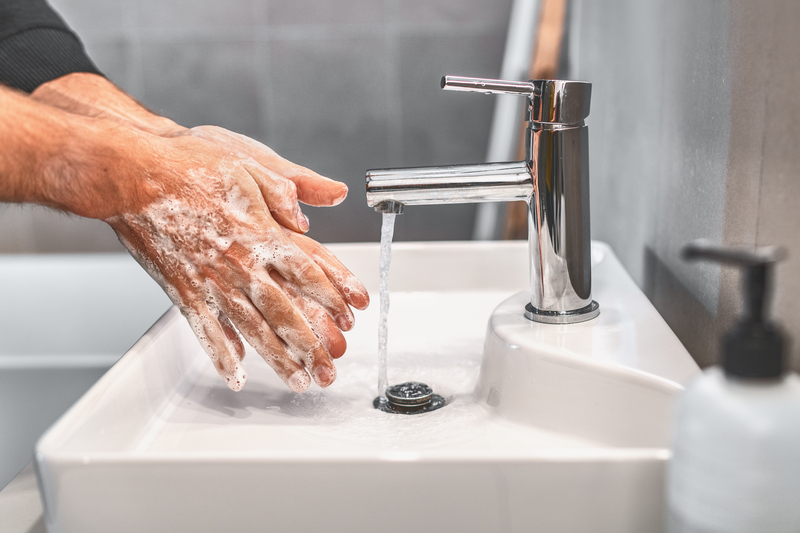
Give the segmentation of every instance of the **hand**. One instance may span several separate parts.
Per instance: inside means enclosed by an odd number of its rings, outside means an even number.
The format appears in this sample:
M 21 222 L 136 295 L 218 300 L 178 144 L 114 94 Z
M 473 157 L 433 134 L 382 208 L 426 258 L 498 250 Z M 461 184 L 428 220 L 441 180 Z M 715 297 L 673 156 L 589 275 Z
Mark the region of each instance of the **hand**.
M 216 144 L 189 135 L 169 139 L 149 138 L 147 149 L 134 147 L 135 156 L 147 171 L 127 177 L 124 188 L 99 212 L 87 213 L 96 218 L 103 218 L 113 227 L 128 250 L 161 285 L 187 319 L 201 343 L 232 390 L 241 390 L 247 378 L 242 364 L 244 350 L 237 329 L 292 390 L 299 392 L 310 386 L 309 372 L 321 387 L 333 382 L 337 373 L 331 359 L 343 355 L 346 344 L 340 330 L 349 330 L 355 321 L 347 304 L 364 309 L 369 300 L 365 289 L 333 255 L 311 239 L 285 229 L 271 217 L 260 188 L 272 176 L 254 160 L 231 154 Z
M 174 136 L 189 135 L 215 143 L 245 158 L 252 158 L 268 171 L 269 180 L 260 180 L 259 185 L 267 203 L 276 219 L 286 227 L 303 233 L 308 230 L 308 221 L 299 208 L 298 201 L 313 206 L 334 206 L 342 202 L 348 193 L 347 186 L 343 183 L 326 178 L 306 168 L 288 161 L 263 144 L 247 137 L 216 126 L 201 126 L 178 132 Z
M 316 241 L 306 236 L 284 228 L 284 233 L 324 271 L 328 279 L 336 288 L 348 304 L 360 310 L 366 309 L 369 304 L 369 296 L 363 284 L 326 248 Z
M 249 234 L 245 223 L 221 209 L 216 221 L 223 223 L 227 232 L 247 235 L 255 240 L 235 239 L 229 250 L 214 249 L 214 242 L 188 242 L 172 224 L 159 228 L 150 209 L 137 208 L 122 215 L 95 212 L 97 205 L 73 205 L 65 207 L 86 216 L 106 219 L 114 227 L 126 247 L 162 285 L 190 322 L 228 384 L 237 391 L 246 379 L 241 364 L 244 349 L 230 321 L 294 390 L 304 390 L 309 384 L 308 375 L 297 370 L 300 363 L 323 386 L 332 382 L 336 372 L 329 358 L 342 356 L 347 346 L 339 328 L 350 329 L 341 315 L 337 324 L 331 318 L 331 294 L 326 305 L 312 287 L 265 262 L 253 261 L 253 257 L 235 258 L 254 254 L 254 247 L 274 239 L 274 226 L 264 234 Z M 344 199 L 348 187 L 287 161 L 262 144 L 218 127 L 204 126 L 188 130 L 149 111 L 102 76 L 76 72 L 44 84 L 30 98 L 75 114 L 106 119 L 133 129 L 164 137 L 169 157 L 151 162 L 152 166 L 139 169 L 143 173 L 154 171 L 149 184 L 139 183 L 138 199 L 147 198 L 155 206 L 164 190 L 179 189 L 177 203 L 203 199 L 210 205 L 229 196 L 225 183 L 210 183 L 219 172 L 240 175 L 251 190 L 254 183 L 274 219 L 290 230 L 284 235 L 307 254 L 294 250 L 295 268 L 312 258 L 328 278 L 327 292 L 333 287 L 345 303 L 363 310 L 370 300 L 362 284 L 329 252 L 317 243 L 294 232 L 307 232 L 309 223 L 300 210 L 298 200 L 311 205 L 336 205 Z M 271 273 L 267 277 L 281 292 L 280 304 L 272 305 L 273 313 L 266 312 L 266 303 L 251 300 L 252 307 L 238 305 L 234 299 L 246 294 L 231 279 L 248 280 L 253 271 L 266 268 Z M 297 357 L 298 346 L 310 347 L 309 327 L 329 356 Z M 113 199 L 123 197 L 118 184 L 106 182 L 90 185 Z M 290 327 L 277 322 L 275 310 L 289 301 L 295 308 L 287 315 Z M 200 145 L 213 156 L 198 170 L 192 152 Z M 199 175 L 213 190 L 194 198 L 191 190 Z M 194 202 L 192 217 L 214 216 L 214 210 Z M 202 253 L 218 254 L 232 271 L 221 270 Z M 173 166 L 169 181 L 171 188 L 159 182 L 159 172 Z M 286 340 L 293 328 L 299 328 L 295 340 Z M 153 150 L 150 145 L 136 150 L 141 155 Z M 295 366 L 289 363 L 286 355 L 293 349 Z M 261 332 L 264 328 L 260 321 L 265 321 L 272 336 Z M 202 257 L 207 263 L 198 267 L 197 258 Z M 212 235 L 221 231 L 210 224 Z M 255 279 L 264 283 L 262 271 Z M 240 315 L 231 316 L 234 306 Z M 211 295 L 211 288 L 223 294 Z M 213 157 L 222 158 L 214 164 Z
M 74 114 L 108 119 L 138 130 L 165 137 L 189 135 L 216 143 L 227 150 L 244 158 L 252 158 L 267 170 L 259 179 L 259 186 L 274 217 L 285 226 L 299 232 L 308 232 L 308 219 L 301 213 L 298 201 L 315 206 L 333 206 L 341 202 L 347 195 L 347 186 L 343 183 L 328 179 L 308 169 L 290 162 L 259 142 L 216 126 L 203 126 L 187 129 L 166 118 L 152 113 L 104 77 L 88 73 L 72 73 L 43 84 L 31 94 L 31 98 Z

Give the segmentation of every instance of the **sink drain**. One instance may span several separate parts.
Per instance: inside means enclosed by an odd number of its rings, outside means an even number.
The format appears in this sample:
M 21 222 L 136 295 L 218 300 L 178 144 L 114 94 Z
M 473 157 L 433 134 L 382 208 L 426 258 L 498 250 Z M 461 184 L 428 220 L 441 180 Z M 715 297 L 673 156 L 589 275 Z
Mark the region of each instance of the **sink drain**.
M 388 413 L 405 414 L 417 414 L 432 411 L 443 407 L 447 401 L 441 396 L 434 393 L 432 388 L 426 384 L 418 382 L 406 382 L 388 387 L 385 392 L 385 398 L 379 396 L 372 402 L 375 408 Z

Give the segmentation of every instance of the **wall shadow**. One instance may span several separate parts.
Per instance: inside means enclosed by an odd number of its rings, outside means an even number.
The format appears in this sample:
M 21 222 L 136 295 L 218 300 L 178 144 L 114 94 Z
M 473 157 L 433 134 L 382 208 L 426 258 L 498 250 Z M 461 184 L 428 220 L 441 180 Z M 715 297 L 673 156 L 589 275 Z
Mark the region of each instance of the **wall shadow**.
M 675 275 L 650 247 L 644 247 L 644 276 L 643 291 L 698 364 L 702 367 L 718 364 L 720 360 L 720 336 L 731 325 L 730 312 L 719 312 L 717 316 L 711 314 L 698 299 Z M 720 301 L 720 308 L 724 307 Z

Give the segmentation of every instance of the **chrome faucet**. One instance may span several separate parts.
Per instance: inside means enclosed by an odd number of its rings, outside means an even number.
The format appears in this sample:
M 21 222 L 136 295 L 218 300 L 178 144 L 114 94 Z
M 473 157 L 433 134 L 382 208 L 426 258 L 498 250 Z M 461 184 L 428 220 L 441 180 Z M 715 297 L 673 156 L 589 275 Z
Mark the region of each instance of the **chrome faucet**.
M 582 322 L 596 317 L 600 312 L 598 303 L 592 300 L 589 201 L 588 130 L 584 122 L 590 109 L 591 84 L 586 82 L 551 80 L 534 80 L 523 82 L 446 76 L 441 79 L 444 90 L 481 92 L 487 94 L 513 94 L 527 96 L 526 119 L 526 161 L 417 168 L 369 170 L 366 175 L 367 204 L 380 212 L 402 213 L 404 205 L 463 203 L 524 200 L 528 205 L 531 299 L 523 314 L 532 321 L 559 324 Z

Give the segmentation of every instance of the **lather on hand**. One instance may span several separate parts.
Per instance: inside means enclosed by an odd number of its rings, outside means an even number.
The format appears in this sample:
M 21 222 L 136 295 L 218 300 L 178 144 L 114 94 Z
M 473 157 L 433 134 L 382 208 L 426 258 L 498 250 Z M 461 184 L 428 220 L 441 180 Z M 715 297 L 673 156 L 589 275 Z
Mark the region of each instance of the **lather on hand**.
M 346 301 L 319 266 L 298 247 L 271 216 L 258 185 L 265 172 L 254 160 L 232 155 L 212 142 L 186 136 L 173 138 L 150 138 L 144 156 L 146 172 L 142 172 L 130 197 L 99 216 L 113 227 L 124 245 L 178 305 L 231 389 L 240 390 L 246 378 L 241 362 L 245 351 L 231 322 L 293 390 L 304 390 L 309 385 L 308 370 L 320 386 L 328 386 L 335 378 L 335 368 L 330 357 L 343 354 L 345 342 L 340 330 L 350 330 L 354 319 Z

